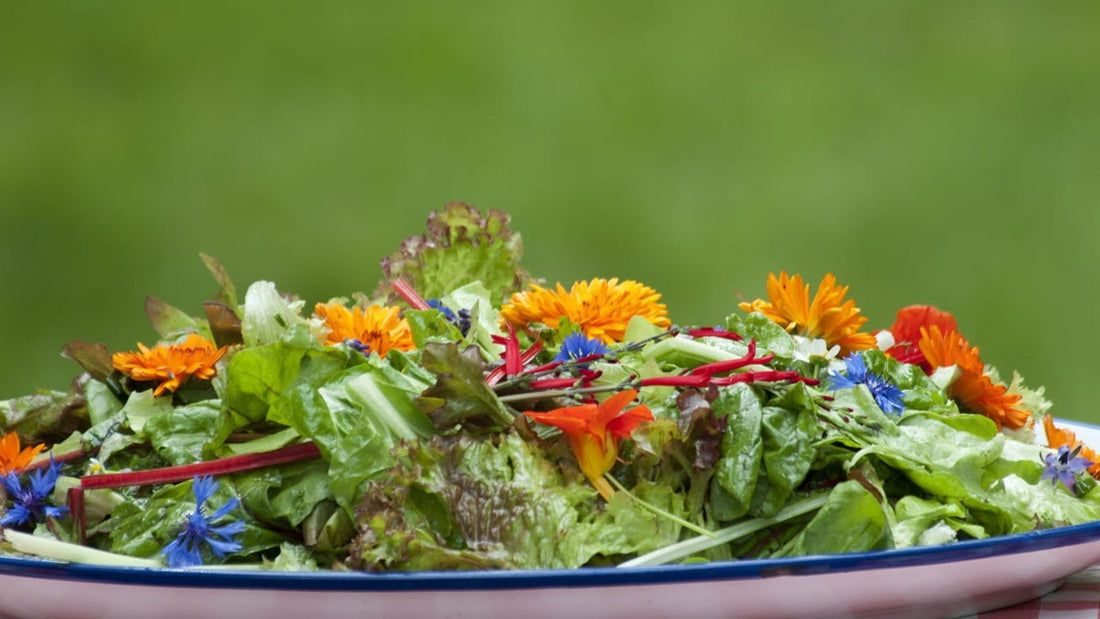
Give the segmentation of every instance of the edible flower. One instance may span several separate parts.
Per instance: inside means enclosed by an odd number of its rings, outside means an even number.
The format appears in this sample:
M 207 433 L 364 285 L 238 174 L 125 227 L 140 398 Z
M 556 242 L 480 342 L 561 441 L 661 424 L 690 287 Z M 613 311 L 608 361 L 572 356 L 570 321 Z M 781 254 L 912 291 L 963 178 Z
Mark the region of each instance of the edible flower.
M 24 488 L 16 472 L 9 472 L 0 479 L 9 497 L 13 500 L 13 504 L 0 520 L 0 526 L 19 526 L 29 523 L 42 522 L 49 518 L 57 518 L 68 512 L 65 506 L 51 506 L 46 504 L 53 492 L 61 466 L 51 458 L 50 465 L 44 469 L 39 469 L 28 475 L 28 486 Z
M 1078 455 L 1081 449 L 1080 444 L 1072 450 L 1067 446 L 1061 445 L 1055 453 L 1048 454 L 1044 459 L 1045 467 L 1040 481 L 1049 479 L 1054 486 L 1060 481 L 1071 493 L 1076 494 L 1076 478 L 1078 473 L 1086 470 L 1095 463 L 1090 460 Z
M 16 432 L 11 432 L 0 438 L 0 475 L 5 475 L 28 466 L 33 458 L 45 448 L 44 444 L 28 447 L 21 450 L 20 438 Z
M 219 483 L 211 477 L 194 477 L 192 488 L 196 503 L 196 509 L 188 516 L 179 535 L 162 549 L 161 553 L 165 558 L 169 567 L 185 567 L 203 564 L 201 545 L 207 546 L 216 557 L 222 558 L 229 553 L 240 551 L 243 546 L 232 538 L 244 530 L 244 522 L 236 521 L 216 527 L 213 523 L 223 518 L 238 505 L 239 501 L 235 497 L 209 516 L 204 513 L 204 505 L 218 489 Z
M 604 355 L 609 352 L 609 348 L 604 344 L 602 340 L 589 338 L 582 333 L 575 332 L 568 335 L 564 338 L 560 349 L 554 360 L 564 362 L 589 357 L 596 355 Z
M 324 341 L 326 345 L 337 345 L 347 343 L 361 352 L 367 353 L 374 351 L 384 358 L 390 350 L 409 351 L 416 347 L 407 321 L 400 316 L 400 308 L 396 306 L 383 307 L 374 305 L 365 308 L 357 307 L 350 309 L 337 302 L 326 304 L 317 304 L 314 309 L 315 315 L 324 321 L 324 325 L 329 329 Z
M 758 299 L 749 303 L 741 303 L 740 308 L 747 312 L 759 312 L 788 331 L 811 338 L 824 338 L 829 346 L 839 345 L 844 356 L 855 351 L 873 348 L 877 342 L 872 334 L 858 332 L 868 318 L 862 316 L 854 300 L 843 301 L 849 288 L 845 286 L 838 286 L 835 276 L 828 272 L 821 281 L 811 302 L 809 285 L 804 283 L 800 275 L 790 276 L 783 270 L 778 278 L 770 272 L 767 283 L 768 301 Z
M 1077 438 L 1074 432 L 1054 425 L 1052 416 L 1046 414 L 1042 421 L 1048 446 L 1054 449 L 1066 447 L 1077 452 L 1079 456 L 1092 462 L 1087 471 L 1095 478 L 1100 479 L 1100 457 L 1090 448 Z
M 921 352 L 918 345 L 922 337 L 920 329 L 935 326 L 943 333 L 958 332 L 956 319 L 949 313 L 929 305 L 913 305 L 901 309 L 897 312 L 895 324 L 888 330 L 892 336 L 895 344 L 886 350 L 887 354 L 903 362 L 921 366 L 927 375 L 932 373 L 932 368 Z
M 467 335 L 471 326 L 471 314 L 469 309 L 461 309 L 456 313 L 445 305 L 438 299 L 427 299 L 426 302 L 428 306 L 441 312 L 446 320 L 459 329 L 463 336 Z
M 630 279 L 622 282 L 615 278 L 608 279 L 596 278 L 586 282 L 575 282 L 568 292 L 559 282 L 553 291 L 531 283 L 531 290 L 515 293 L 501 309 L 501 319 L 520 327 L 533 323 L 541 323 L 555 329 L 559 329 L 561 319 L 565 318 L 577 325 L 587 337 L 599 339 L 608 344 L 623 341 L 629 320 L 636 316 L 644 317 L 656 326 L 665 329 L 671 326 L 665 305 L 658 302 L 662 296 L 653 289 Z
M 603 476 L 611 469 L 618 455 L 618 441 L 629 437 L 634 429 L 643 421 L 652 421 L 655 417 L 646 405 L 638 405 L 624 412 L 624 408 L 638 395 L 635 390 L 627 390 L 613 395 L 598 405 L 592 404 L 560 408 L 546 412 L 526 411 L 525 415 L 538 422 L 560 428 L 566 435 L 582 472 L 605 499 L 609 499 L 615 491 Z
M 844 359 L 846 374 L 830 373 L 831 385 L 827 388 L 832 391 L 847 388 L 853 388 L 861 384 L 865 385 L 871 393 L 879 407 L 886 413 L 899 414 L 904 411 L 905 407 L 902 401 L 903 393 L 901 389 L 883 377 L 867 369 L 862 353 L 855 353 Z
M 957 366 L 961 374 L 949 387 L 948 394 L 970 411 L 987 416 L 995 422 L 999 431 L 1004 426 L 1017 430 L 1027 424 L 1031 412 L 1020 407 L 1021 395 L 1007 393 L 1007 386 L 994 383 L 985 373 L 984 366 L 979 357 L 979 349 L 969 345 L 963 336 L 957 332 L 945 332 L 935 325 L 927 328 L 921 327 L 921 337 L 918 346 L 928 363 L 934 368 Z
M 190 333 L 183 342 L 176 344 L 162 344 L 151 349 L 138 342 L 139 352 L 125 352 L 115 353 L 112 358 L 114 368 L 128 375 L 135 381 L 161 381 L 154 391 L 154 396 L 161 396 L 165 391 L 174 392 L 188 379 L 192 377 L 201 380 L 209 380 L 217 374 L 215 366 L 227 350 L 227 346 L 218 348 L 215 343 L 204 338 L 195 333 Z

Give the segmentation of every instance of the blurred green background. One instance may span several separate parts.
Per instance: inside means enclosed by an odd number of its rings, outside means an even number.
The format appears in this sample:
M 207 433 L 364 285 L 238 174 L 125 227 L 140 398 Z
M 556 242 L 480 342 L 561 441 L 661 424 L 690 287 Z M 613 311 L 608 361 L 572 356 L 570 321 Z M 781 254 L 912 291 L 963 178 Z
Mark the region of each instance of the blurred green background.
M 725 3 L 298 3 L 273 3 L 9 2 L 0 21 L 0 295 L 0 399 L 42 387 L 64 388 L 77 367 L 58 355 L 71 338 L 105 342 L 114 351 L 155 339 L 141 308 L 148 293 L 196 313 L 216 289 L 197 253 L 219 256 L 240 286 L 266 278 L 312 302 L 376 286 L 379 259 L 422 228 L 426 214 L 452 200 L 508 210 L 525 239 L 527 267 L 551 281 L 611 276 L 635 278 L 659 289 L 679 323 L 717 323 L 744 298 L 762 296 L 767 272 L 787 269 L 817 281 L 827 270 L 838 274 L 876 328 L 889 326 L 901 305 L 930 302 L 955 313 L 965 335 L 1002 371 L 1019 370 L 1032 385 L 1045 384 L 1060 416 L 1100 422 L 1094 389 L 1097 334 L 1090 326 L 1100 299 L 1094 276 L 1100 227 L 1100 3 L 805 3 L 757 6 Z

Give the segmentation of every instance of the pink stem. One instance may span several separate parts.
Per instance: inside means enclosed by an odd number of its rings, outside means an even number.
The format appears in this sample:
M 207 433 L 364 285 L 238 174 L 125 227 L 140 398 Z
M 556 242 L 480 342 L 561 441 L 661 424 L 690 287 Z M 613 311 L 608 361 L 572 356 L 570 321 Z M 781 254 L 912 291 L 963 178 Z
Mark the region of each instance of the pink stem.
M 709 376 L 701 374 L 698 375 L 690 374 L 689 375 L 671 376 L 664 376 L 647 378 L 640 381 L 640 387 L 663 386 L 686 387 L 705 387 L 712 380 Z
M 579 379 L 572 377 L 565 377 L 561 378 L 551 378 L 536 380 L 530 383 L 531 388 L 540 390 L 555 389 L 561 389 L 571 387 L 577 383 Z
M 398 278 L 392 282 L 392 286 L 395 292 L 411 307 L 416 310 L 426 310 L 432 307 L 417 293 L 413 287 L 402 279 Z
M 82 449 L 53 456 L 53 462 L 62 463 L 78 459 L 86 454 Z M 16 475 L 20 475 L 37 469 L 44 468 L 50 465 L 50 458 L 46 458 L 15 470 Z
M 533 345 L 521 354 L 521 367 L 529 362 L 533 359 L 542 351 L 543 347 L 541 340 L 536 340 Z M 505 376 L 506 366 L 502 365 L 495 368 L 486 376 L 486 383 L 491 386 L 496 384 Z
M 709 337 L 714 337 L 738 341 L 743 340 L 741 336 L 735 333 L 721 329 L 709 328 L 700 328 L 696 329 L 688 330 L 688 335 L 694 338 Z
M 84 491 L 82 487 L 73 487 L 68 490 L 67 497 L 70 513 L 77 527 L 77 534 L 81 544 L 86 544 L 87 540 L 86 529 Z
M 196 476 L 217 476 L 321 457 L 321 452 L 313 442 L 306 442 L 263 453 L 245 454 L 214 460 L 185 465 L 174 466 L 130 472 L 92 475 L 81 478 L 80 487 L 85 490 L 100 488 L 115 488 L 131 486 L 138 486 L 185 481 Z

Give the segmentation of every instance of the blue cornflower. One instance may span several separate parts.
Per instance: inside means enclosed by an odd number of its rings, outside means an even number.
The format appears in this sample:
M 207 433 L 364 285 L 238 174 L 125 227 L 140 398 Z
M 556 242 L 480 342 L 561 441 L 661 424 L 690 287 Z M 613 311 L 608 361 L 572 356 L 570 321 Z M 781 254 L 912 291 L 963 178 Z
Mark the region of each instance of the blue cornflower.
M 28 486 L 25 490 L 16 473 L 12 471 L 0 478 L 13 504 L 0 520 L 0 526 L 21 525 L 44 521 L 48 518 L 57 518 L 67 513 L 67 507 L 50 506 L 45 503 L 53 492 L 61 466 L 51 458 L 50 465 L 43 470 L 39 469 L 28 475 Z
M 432 308 L 441 312 L 446 320 L 458 327 L 463 336 L 467 335 L 471 326 L 471 317 L 470 310 L 461 308 L 457 314 L 437 299 L 427 299 L 426 302 Z
M 353 349 L 365 355 L 369 356 L 371 349 L 370 345 L 356 338 L 346 338 L 343 343 L 352 349 Z
M 442 303 L 439 299 L 426 299 L 427 304 L 432 308 L 440 311 L 447 320 L 453 323 L 457 320 L 457 317 L 453 311 L 442 304 Z
M 564 338 L 562 345 L 554 360 L 564 362 L 598 354 L 603 355 L 609 352 L 608 348 L 600 339 L 590 339 L 580 332 L 574 332 Z
M 220 484 L 211 477 L 194 477 L 193 490 L 196 502 L 196 510 L 187 517 L 179 536 L 162 549 L 161 554 L 165 556 L 169 567 L 185 567 L 203 564 L 200 544 L 206 544 L 217 558 L 223 558 L 226 554 L 241 550 L 242 545 L 231 538 L 242 532 L 245 526 L 243 522 L 237 521 L 222 526 L 213 526 L 214 522 L 224 517 L 239 504 L 238 498 L 233 498 L 208 517 L 204 512 L 204 505 L 213 495 Z
M 1080 445 L 1072 450 L 1064 445 L 1059 447 L 1057 453 L 1048 454 L 1044 459 L 1046 466 L 1039 481 L 1050 479 L 1053 486 L 1060 482 L 1072 493 L 1076 493 L 1075 487 L 1077 474 L 1095 464 L 1084 457 L 1078 456 Z
M 901 389 L 878 374 L 868 371 L 862 353 L 855 353 L 850 355 L 845 359 L 846 371 L 845 375 L 830 373 L 829 378 L 831 382 L 828 390 L 835 390 L 854 387 L 860 384 L 866 385 L 880 408 L 887 413 L 900 414 L 905 408 L 902 401 L 903 393 Z

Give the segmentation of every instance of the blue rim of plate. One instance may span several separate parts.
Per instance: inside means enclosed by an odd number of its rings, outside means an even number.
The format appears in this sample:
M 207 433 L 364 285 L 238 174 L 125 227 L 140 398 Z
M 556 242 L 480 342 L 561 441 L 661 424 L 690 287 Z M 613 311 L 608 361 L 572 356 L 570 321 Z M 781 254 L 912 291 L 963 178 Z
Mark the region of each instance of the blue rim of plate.
M 0 575 L 97 582 L 128 585 L 231 589 L 342 591 L 433 591 L 526 589 L 625 586 L 756 579 L 779 576 L 800 576 L 950 563 L 1074 546 L 1100 541 L 1100 521 L 944 545 L 841 554 L 649 567 L 618 568 L 614 567 L 532 570 L 391 572 L 387 573 L 344 572 L 278 572 L 257 570 L 140 568 L 136 567 L 112 567 L 0 556 Z M 1100 427 L 1072 421 L 1074 426 L 1100 432 Z

